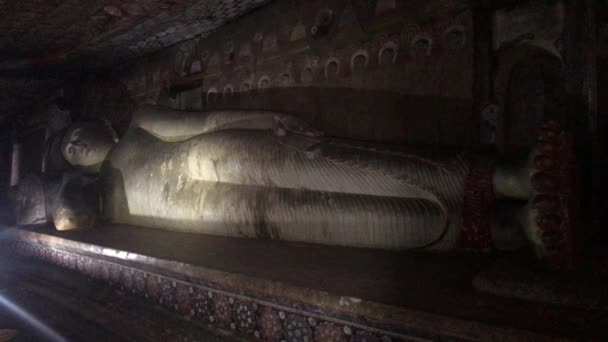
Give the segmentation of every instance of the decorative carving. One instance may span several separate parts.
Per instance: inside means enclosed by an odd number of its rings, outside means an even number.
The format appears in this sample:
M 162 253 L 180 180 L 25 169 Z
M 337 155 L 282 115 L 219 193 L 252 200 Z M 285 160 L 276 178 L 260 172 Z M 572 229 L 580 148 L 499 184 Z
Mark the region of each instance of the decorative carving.
M 444 37 L 444 45 L 449 49 L 454 50 L 463 48 L 466 44 L 466 32 L 464 27 L 460 25 L 456 26 L 453 26 L 447 29 L 444 34 L 443 39 Z
M 252 89 L 251 82 L 249 81 L 243 81 L 241 85 L 240 90 L 242 92 L 248 92 Z
M 263 339 L 264 341 L 275 342 L 279 342 L 283 338 L 284 332 L 283 324 L 281 319 L 276 311 L 268 307 L 263 307 L 258 311 L 257 320 L 257 324 L 259 328 L 258 333 L 256 337 Z
M 170 280 L 166 278 L 160 278 L 159 284 L 161 291 L 160 304 L 167 308 L 172 309 L 177 309 L 176 296 L 175 290 L 176 288 L 176 282 Z
M 233 95 L 234 91 L 234 86 L 233 88 L 232 84 L 229 84 L 225 86 L 223 90 L 223 96 L 224 98 L 228 98 Z
M 133 271 L 125 268 L 119 268 L 120 276 L 118 283 L 119 283 L 123 291 L 129 293 L 135 293 L 135 280 L 133 276 Z M 84 263 L 82 260 L 82 264 L 84 265 Z M 79 269 L 79 271 L 81 271 L 82 272 L 83 271 Z
M 340 70 L 341 63 L 339 59 L 332 57 L 327 60 L 325 64 L 324 72 L 325 74 L 325 78 L 329 80 L 333 80 L 337 78 L 339 74 Z
M 180 283 L 176 283 L 175 291 L 176 305 L 175 310 L 184 316 L 189 317 L 193 317 L 194 313 L 192 309 L 194 305 L 193 303 L 194 299 L 194 291 L 192 287 L 184 283 L 178 282 Z
M 499 106 L 495 104 L 489 104 L 482 110 L 481 117 L 482 121 L 481 126 L 481 142 L 485 144 L 496 144 L 496 138 L 498 125 L 501 118 L 501 111 Z
M 192 292 L 193 300 L 194 305 L 190 313 L 194 312 L 194 316 L 196 319 L 206 323 L 209 322 L 212 312 L 211 300 L 212 296 L 210 296 L 211 292 L 205 291 L 199 288 L 195 287 Z
M 358 73 L 356 72 L 361 72 L 367 69 L 369 62 L 369 55 L 367 51 L 363 49 L 360 49 L 355 52 L 352 56 L 350 62 L 350 67 L 353 72 Z
M 134 287 L 135 293 L 144 296 L 147 294 L 147 280 L 145 276 L 145 273 L 141 272 L 137 272 L 133 274 L 135 286 Z M 94 263 L 92 262 L 94 261 L 90 260 L 91 264 Z
M 576 199 L 578 195 L 576 161 L 572 136 L 561 128 L 557 122 L 549 121 L 541 126 L 537 144 L 532 155 L 533 159 L 533 169 L 531 182 L 534 192 L 531 202 L 530 218 L 536 223 L 530 227 L 537 254 L 552 266 L 558 268 L 572 268 L 580 251 L 581 236 L 578 229 L 577 214 L 579 204 Z
M 290 37 L 290 41 L 293 42 L 301 40 L 306 38 L 306 28 L 303 23 L 300 20 L 296 25 L 291 32 Z
M 304 317 L 297 315 L 293 314 L 289 314 L 284 317 L 283 323 L 287 340 L 291 342 L 296 342 L 313 341 L 313 330 Z
M 161 304 L 161 298 L 162 294 L 160 282 L 160 277 L 146 274 L 146 289 L 145 293 L 146 297 L 150 299 L 157 304 Z
M 334 12 L 330 9 L 326 8 L 321 10 L 320 10 L 315 18 L 314 24 L 311 26 L 310 31 L 311 36 L 315 38 L 321 37 L 327 35 L 334 20 Z
M 271 84 L 270 82 L 270 78 L 267 76 L 263 76 L 259 79 L 258 84 L 258 88 L 260 89 L 264 89 L 269 88 Z
M 409 47 L 411 47 L 411 45 L 415 37 L 419 34 L 421 29 L 418 25 L 412 24 L 405 24 L 401 31 L 400 38 L 402 42 L 403 43 Z
M 460 243 L 463 248 L 468 250 L 485 251 L 489 251 L 493 246 L 491 232 L 491 228 L 494 218 L 495 202 L 495 196 L 493 188 L 493 176 L 494 167 L 493 162 L 485 160 L 480 160 L 472 163 L 472 169 L 467 177 L 465 181 L 465 205 L 463 209 L 463 225 L 460 239 Z
M 281 73 L 280 82 L 281 86 L 286 87 L 290 86 L 292 82 L 292 77 L 290 73 L 283 73 L 282 75 Z
M 345 334 L 344 330 L 337 326 L 331 323 L 322 323 L 316 330 L 315 341 L 321 341 L 344 342 L 348 342 L 349 340 L 348 336 Z
M 411 45 L 411 53 L 414 58 L 422 57 L 426 57 L 430 56 L 433 46 L 433 40 L 430 34 L 426 33 L 420 33 L 415 36 L 412 40 Z
M 314 79 L 314 72 L 312 67 L 308 66 L 306 66 L 302 72 L 301 79 L 303 83 L 312 83 Z
M 353 342 L 381 342 L 380 338 L 374 334 L 367 331 L 364 331 L 360 330 L 355 333 L 353 337 Z
M 233 322 L 232 308 L 230 300 L 234 300 L 231 298 L 229 298 L 221 294 L 215 294 L 211 300 L 212 312 L 213 320 L 209 319 L 214 323 L 225 328 L 232 328 L 231 325 Z
M 278 50 L 278 43 L 276 34 L 272 33 L 265 35 L 263 42 L 262 51 L 267 52 L 274 52 Z
M 398 51 L 398 46 L 394 41 L 385 42 L 378 52 L 378 63 L 381 65 L 386 65 L 395 64 L 397 59 Z
M 244 302 L 236 302 L 234 305 L 235 312 L 234 313 L 235 318 L 235 322 L 237 330 L 243 333 L 250 335 L 254 333 L 256 326 L 256 315 L 257 305 Z
M 216 88 L 211 88 L 207 91 L 206 98 L 206 103 L 208 104 L 212 104 L 216 103 L 218 95 L 218 92 Z

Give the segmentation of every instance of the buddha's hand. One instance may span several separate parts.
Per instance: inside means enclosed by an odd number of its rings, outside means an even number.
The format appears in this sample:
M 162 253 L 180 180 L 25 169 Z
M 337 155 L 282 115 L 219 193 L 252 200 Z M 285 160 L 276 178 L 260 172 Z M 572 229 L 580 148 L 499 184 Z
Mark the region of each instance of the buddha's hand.
M 91 226 L 93 222 L 93 217 L 89 214 L 85 212 L 80 212 L 69 207 L 60 205 L 54 210 L 52 214 L 53 220 L 55 227 L 58 231 L 65 231 L 79 229 L 83 228 L 87 228 Z
M 92 227 L 99 211 L 99 199 L 96 179 L 77 174 L 72 175 L 66 175 L 60 189 L 53 199 L 52 208 L 52 217 L 56 230 L 63 231 Z

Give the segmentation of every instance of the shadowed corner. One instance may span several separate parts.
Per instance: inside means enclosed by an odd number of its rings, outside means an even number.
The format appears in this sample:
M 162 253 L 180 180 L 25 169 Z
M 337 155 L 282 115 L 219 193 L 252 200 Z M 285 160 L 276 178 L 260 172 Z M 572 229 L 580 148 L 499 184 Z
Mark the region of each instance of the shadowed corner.
M 3 326 L 6 322 L 0 322 L 0 342 L 12 341 L 19 336 L 18 331 L 14 328 L 22 328 L 27 331 L 27 334 L 31 336 L 33 334 L 46 341 L 59 342 L 68 341 L 51 327 L 42 321 L 23 307 L 11 299 L 10 295 L 5 287 L 7 282 L 6 275 L 11 267 L 11 259 L 4 257 L 0 261 L 0 272 L 5 275 L 0 280 L 0 316 L 9 316 L 9 321 L 17 322 L 20 327 L 12 326 Z M 7 227 L 0 224 L 0 241 L 7 239 Z
M 0 342 L 6 342 L 10 341 L 17 336 L 17 330 L 11 329 L 0 329 Z
M 47 341 L 58 342 L 68 341 L 57 333 L 57 332 L 20 306 L 12 301 L 7 296 L 7 294 L 0 290 L 0 308 L 24 323 L 30 328 L 36 332 Z M 0 341 L 9 341 L 17 335 L 16 330 L 0 330 Z

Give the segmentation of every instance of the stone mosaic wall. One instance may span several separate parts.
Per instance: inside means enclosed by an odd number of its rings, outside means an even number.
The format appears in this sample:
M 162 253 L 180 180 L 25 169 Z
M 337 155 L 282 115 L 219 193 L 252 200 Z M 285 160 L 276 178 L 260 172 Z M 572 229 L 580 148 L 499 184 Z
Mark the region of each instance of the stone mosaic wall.
M 458 0 L 405 1 L 385 0 L 367 1 L 333 0 L 286 0 L 274 2 L 224 27 L 207 37 L 196 37 L 122 68 L 114 73 L 137 103 L 160 103 L 183 109 L 202 109 L 207 110 L 227 108 L 260 109 L 283 111 L 300 116 L 333 136 L 402 143 L 461 146 L 477 143 L 478 121 L 472 109 L 472 13 L 466 1 Z M 200 81 L 202 85 L 187 91 L 175 91 L 176 86 Z

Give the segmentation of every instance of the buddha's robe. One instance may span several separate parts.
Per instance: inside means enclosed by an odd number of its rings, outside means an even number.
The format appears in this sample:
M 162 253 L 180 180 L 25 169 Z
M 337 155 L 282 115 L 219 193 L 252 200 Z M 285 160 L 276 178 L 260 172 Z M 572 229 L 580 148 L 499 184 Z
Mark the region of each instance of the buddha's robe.
M 167 139 L 144 124 L 132 126 L 111 153 L 102 170 L 103 188 L 103 215 L 112 222 L 179 231 L 236 237 L 261 238 L 347 246 L 398 249 L 428 248 L 445 250 L 454 248 L 458 240 L 462 219 L 465 180 L 470 166 L 463 155 L 456 153 L 441 156 L 387 148 L 274 129 L 261 126 L 217 125 L 212 129 L 201 129 L 199 134 L 190 132 L 180 139 Z

